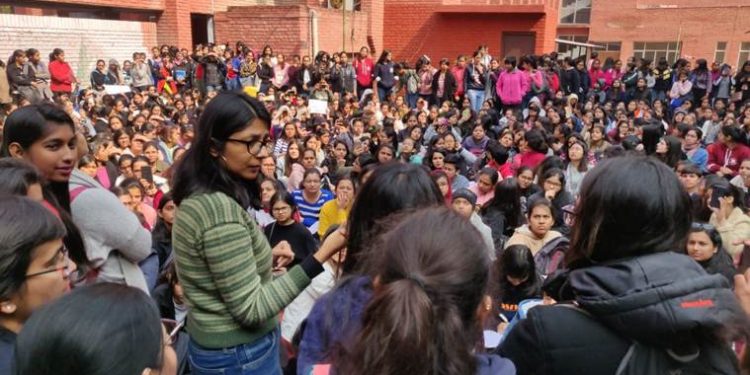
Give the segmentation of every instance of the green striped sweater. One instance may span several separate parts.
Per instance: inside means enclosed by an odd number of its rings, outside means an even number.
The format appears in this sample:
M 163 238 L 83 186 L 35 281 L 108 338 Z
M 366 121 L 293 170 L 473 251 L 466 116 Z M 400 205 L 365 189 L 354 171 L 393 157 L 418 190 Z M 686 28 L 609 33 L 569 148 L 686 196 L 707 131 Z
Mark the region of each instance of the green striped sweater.
M 253 342 L 277 327 L 277 315 L 287 305 L 310 283 L 310 279 L 300 266 L 296 266 L 280 277 L 272 279 L 272 250 L 265 237 L 251 217 L 238 203 L 223 193 L 195 194 L 180 204 L 173 227 L 173 245 L 176 256 L 178 275 L 189 306 L 187 330 L 191 336 L 199 345 L 209 348 L 224 348 Z

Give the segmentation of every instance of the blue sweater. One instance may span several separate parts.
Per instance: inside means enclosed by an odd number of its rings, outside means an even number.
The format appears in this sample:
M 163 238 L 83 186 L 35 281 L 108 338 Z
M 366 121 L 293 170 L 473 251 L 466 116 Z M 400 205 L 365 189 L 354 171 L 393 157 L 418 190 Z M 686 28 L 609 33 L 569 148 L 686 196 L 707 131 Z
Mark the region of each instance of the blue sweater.
M 17 335 L 15 333 L 0 327 L 0 375 L 13 374 L 14 356 L 14 349 Z
M 322 188 L 321 194 L 317 201 L 313 203 L 307 202 L 304 198 L 302 190 L 297 190 L 291 193 L 303 219 L 303 223 L 308 229 L 310 227 L 319 221 L 320 210 L 325 203 L 333 199 L 334 197 L 333 193 Z

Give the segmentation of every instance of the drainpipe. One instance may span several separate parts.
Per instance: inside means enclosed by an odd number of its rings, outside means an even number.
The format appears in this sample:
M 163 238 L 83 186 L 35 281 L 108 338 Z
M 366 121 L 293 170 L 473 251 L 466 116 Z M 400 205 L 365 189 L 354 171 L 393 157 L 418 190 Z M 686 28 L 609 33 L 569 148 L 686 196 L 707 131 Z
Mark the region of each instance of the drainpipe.
M 311 9 L 309 10 L 310 26 L 310 31 L 311 47 L 312 51 L 311 56 L 314 57 L 317 53 L 319 49 L 318 26 L 318 14 L 315 10 Z

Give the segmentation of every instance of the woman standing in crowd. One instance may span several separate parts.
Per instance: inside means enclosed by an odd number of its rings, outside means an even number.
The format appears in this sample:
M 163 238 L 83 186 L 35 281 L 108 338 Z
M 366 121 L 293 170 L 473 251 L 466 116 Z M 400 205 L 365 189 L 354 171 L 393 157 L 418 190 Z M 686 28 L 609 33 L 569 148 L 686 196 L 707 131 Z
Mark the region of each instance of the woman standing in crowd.
M 50 88 L 53 93 L 58 96 L 65 95 L 70 96 L 73 90 L 73 84 L 77 83 L 77 80 L 69 64 L 65 60 L 65 52 L 59 48 L 55 48 L 50 55 L 50 62 L 48 66 L 49 68 L 51 80 Z
M 173 228 L 174 247 L 177 257 L 178 274 L 191 307 L 187 327 L 190 336 L 189 355 L 193 374 L 208 374 L 226 370 L 244 374 L 262 372 L 266 374 L 280 374 L 278 325 L 276 317 L 283 307 L 292 301 L 322 269 L 321 264 L 341 248 L 343 236 L 337 233 L 329 238 L 316 253 L 309 256 L 282 276 L 272 279 L 272 269 L 285 266 L 295 255 L 287 245 L 272 249 L 245 209 L 258 199 L 257 179 L 260 171 L 260 160 L 268 154 L 270 117 L 261 103 L 241 93 L 222 93 L 207 105 L 199 124 L 194 144 L 178 165 L 174 187 L 174 198 L 179 208 Z

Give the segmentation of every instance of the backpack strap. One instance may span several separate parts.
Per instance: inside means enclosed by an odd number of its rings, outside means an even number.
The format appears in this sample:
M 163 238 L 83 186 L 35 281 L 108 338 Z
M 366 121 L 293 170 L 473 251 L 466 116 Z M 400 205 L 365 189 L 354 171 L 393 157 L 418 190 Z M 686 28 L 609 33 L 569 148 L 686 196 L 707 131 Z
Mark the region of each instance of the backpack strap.
M 70 202 L 72 203 L 81 193 L 89 188 L 90 187 L 84 186 L 78 186 L 70 191 Z

